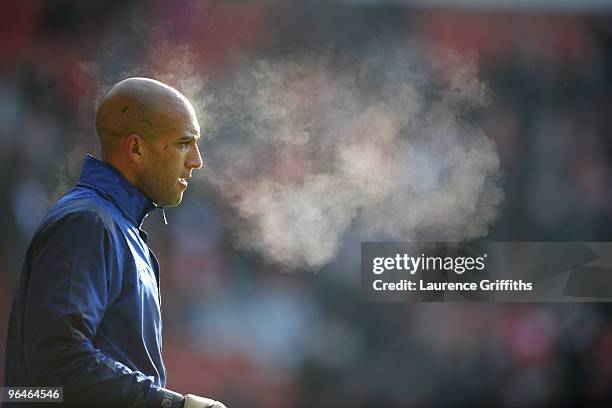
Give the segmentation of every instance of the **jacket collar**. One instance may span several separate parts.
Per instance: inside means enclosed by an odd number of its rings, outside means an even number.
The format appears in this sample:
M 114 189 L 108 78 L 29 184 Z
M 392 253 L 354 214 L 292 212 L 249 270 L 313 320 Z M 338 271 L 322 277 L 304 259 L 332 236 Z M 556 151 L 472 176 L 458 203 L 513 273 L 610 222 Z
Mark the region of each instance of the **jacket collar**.
M 110 198 L 123 212 L 130 219 L 139 227 L 149 213 L 158 206 L 142 193 L 139 189 L 126 179 L 123 175 L 110 165 L 95 158 L 87 154 L 78 180 L 77 185 L 92 187 L 104 195 Z

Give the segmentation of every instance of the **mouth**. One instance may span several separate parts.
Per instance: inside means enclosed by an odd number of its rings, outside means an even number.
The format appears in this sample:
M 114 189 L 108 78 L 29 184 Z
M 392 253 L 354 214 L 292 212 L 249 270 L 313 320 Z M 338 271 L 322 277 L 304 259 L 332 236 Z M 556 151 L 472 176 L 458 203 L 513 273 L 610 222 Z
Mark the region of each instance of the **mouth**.
M 179 184 L 185 188 L 188 186 L 188 182 L 186 178 L 179 178 L 178 181 Z

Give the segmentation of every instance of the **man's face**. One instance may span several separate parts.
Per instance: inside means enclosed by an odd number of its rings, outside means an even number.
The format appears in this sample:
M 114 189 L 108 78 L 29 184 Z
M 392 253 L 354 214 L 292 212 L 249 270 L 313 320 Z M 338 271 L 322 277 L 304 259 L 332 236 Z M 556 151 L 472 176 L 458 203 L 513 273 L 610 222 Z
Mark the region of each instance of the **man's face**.
M 147 153 L 144 163 L 141 184 L 145 194 L 159 206 L 170 207 L 176 206 L 181 202 L 183 194 L 194 169 L 199 169 L 202 165 L 202 160 L 197 142 L 200 136 L 200 128 L 195 116 L 190 116 L 182 120 L 177 128 L 161 135 L 151 143 L 145 142 Z

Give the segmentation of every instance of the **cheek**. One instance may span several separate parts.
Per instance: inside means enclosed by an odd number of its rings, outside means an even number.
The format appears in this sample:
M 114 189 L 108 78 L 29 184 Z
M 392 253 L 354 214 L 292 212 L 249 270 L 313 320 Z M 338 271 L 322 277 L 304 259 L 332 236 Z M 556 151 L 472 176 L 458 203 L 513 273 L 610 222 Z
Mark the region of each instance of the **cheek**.
M 173 154 L 169 154 L 162 158 L 160 158 L 160 162 L 158 164 L 161 178 L 168 180 L 177 180 L 182 173 L 182 166 L 184 162 L 184 155 L 178 151 Z
M 178 171 L 182 171 L 183 168 L 185 163 L 188 152 L 188 149 L 180 149 L 172 158 L 169 165 L 178 170 Z
M 165 157 L 159 155 L 148 167 L 148 173 L 151 180 L 158 184 L 166 178 L 168 173 L 167 168 L 166 161 Z
M 152 159 L 153 163 L 151 163 L 154 168 L 154 171 L 158 179 L 178 178 L 182 171 L 182 166 L 184 165 L 187 152 L 187 149 L 182 149 L 178 147 L 170 145 L 167 149 L 161 151 Z

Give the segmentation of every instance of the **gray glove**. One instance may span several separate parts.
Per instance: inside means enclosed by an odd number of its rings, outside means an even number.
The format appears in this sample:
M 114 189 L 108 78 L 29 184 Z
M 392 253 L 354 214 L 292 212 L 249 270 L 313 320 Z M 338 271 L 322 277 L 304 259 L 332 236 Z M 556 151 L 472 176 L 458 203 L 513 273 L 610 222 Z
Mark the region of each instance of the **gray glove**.
M 186 394 L 185 397 L 184 404 L 183 408 L 226 408 L 226 406 L 220 402 L 207 398 L 198 396 L 191 394 Z

